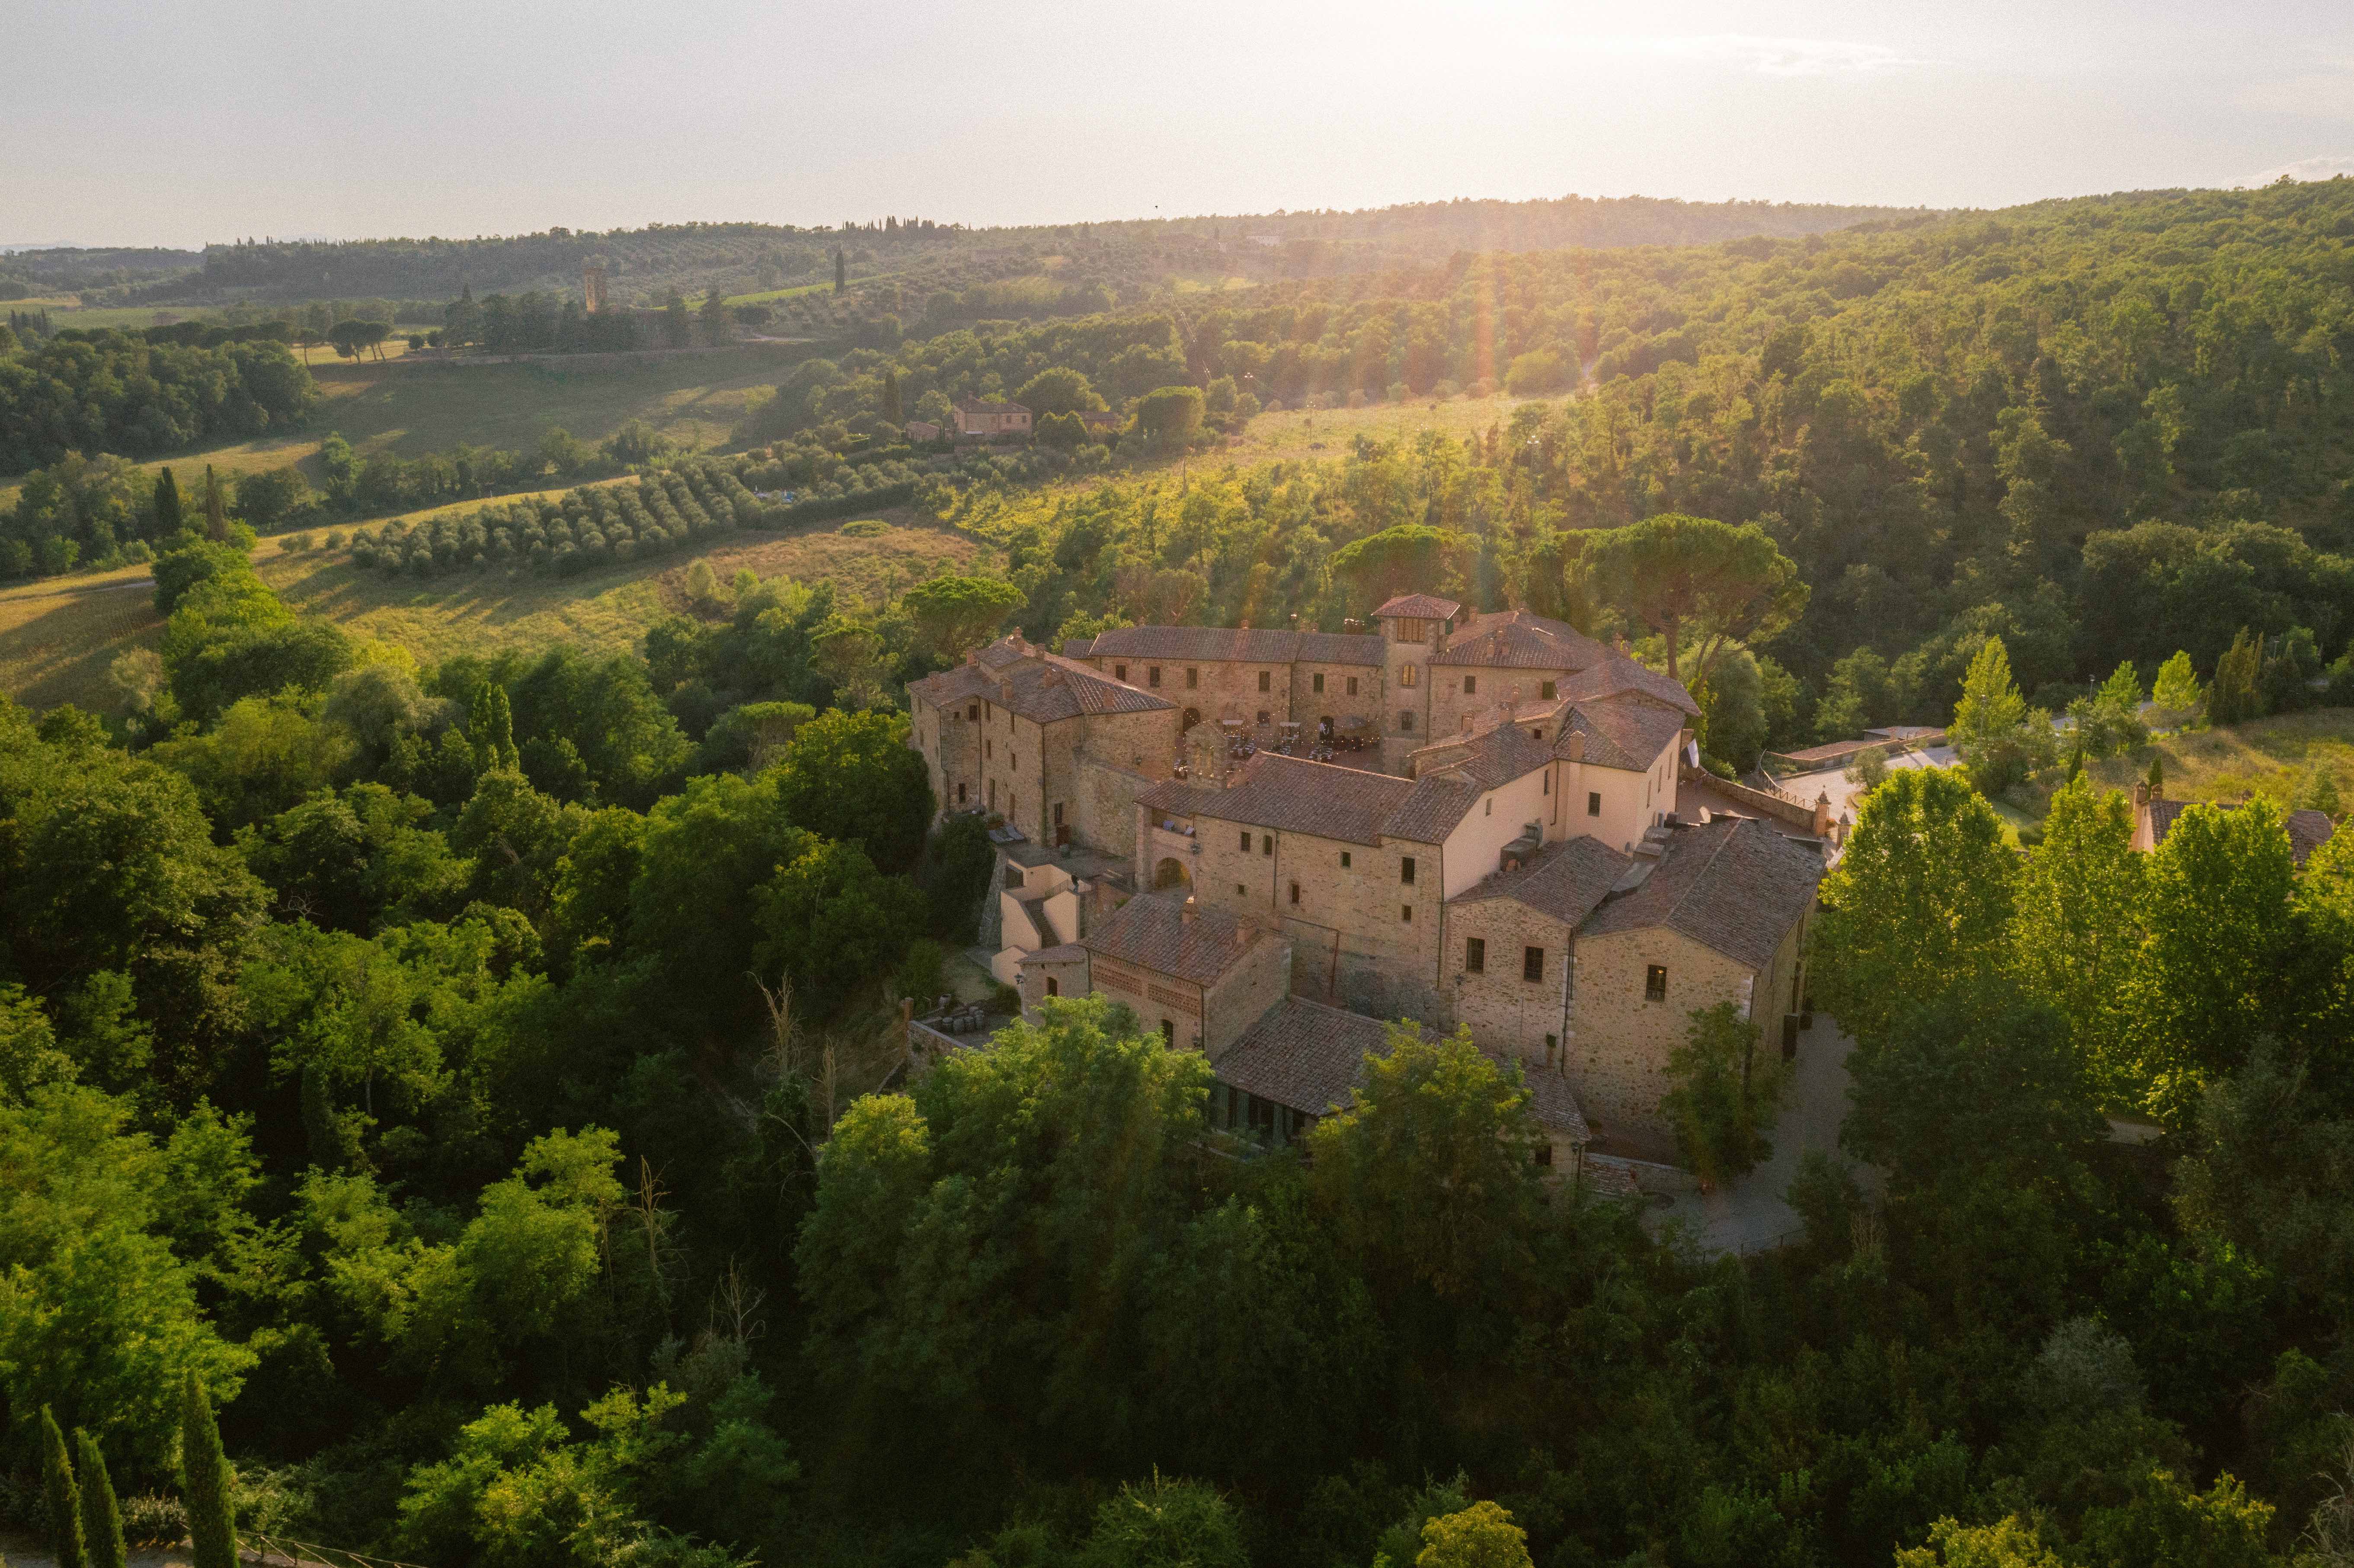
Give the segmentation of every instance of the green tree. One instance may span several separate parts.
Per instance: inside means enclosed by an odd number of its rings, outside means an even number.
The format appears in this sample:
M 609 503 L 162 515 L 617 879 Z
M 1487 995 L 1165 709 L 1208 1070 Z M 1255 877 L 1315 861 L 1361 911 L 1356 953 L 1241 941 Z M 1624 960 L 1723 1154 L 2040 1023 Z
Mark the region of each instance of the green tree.
M 716 284 L 708 289 L 698 313 L 705 342 L 711 346 L 721 346 L 733 340 L 732 325 L 719 288 Z
M 682 348 L 690 346 L 693 318 L 682 294 L 674 289 L 669 294 L 665 304 L 663 321 L 664 339 L 668 347 Z
M 160 542 L 175 538 L 185 528 L 184 514 L 178 488 L 171 469 L 166 467 L 160 471 L 152 498 L 151 508 L 152 520 L 148 537 Z
M 1898 1550 L 1895 1568 L 2068 1568 L 2067 1563 L 2042 1542 L 2033 1525 L 2013 1514 L 1988 1525 L 1965 1526 L 1950 1517 L 1938 1519 L 1931 1528 L 1925 1545 Z
M 2263 639 L 2243 626 L 2218 663 L 2207 701 L 2207 716 L 2217 725 L 2231 726 L 2261 716 L 2264 713 L 2263 690 Z
M 1513 1520 L 1512 1515 L 1495 1502 L 1482 1500 L 1461 1511 L 1432 1519 L 1422 1527 L 1423 1548 L 1415 1559 L 1415 1568 L 1532 1568 L 1524 1532 Z
M 120 1506 L 101 1450 L 87 1433 L 77 1427 L 75 1436 L 83 1538 L 87 1550 L 89 1568 L 126 1568 L 127 1553 Z
M 990 641 L 1005 619 L 1024 604 L 1023 591 L 1011 582 L 992 577 L 943 575 L 916 585 L 902 595 L 899 607 L 913 619 L 923 648 L 953 663 L 969 649 Z
M 1518 1069 L 1501 1066 L 1473 1045 L 1468 1028 L 1430 1042 L 1411 1023 L 1392 1026 L 1386 1054 L 1365 1059 L 1363 1083 L 1350 1106 L 1320 1119 L 1310 1133 L 1312 1185 L 1353 1256 L 1393 1287 L 1420 1287 L 1442 1299 L 1469 1300 L 1500 1288 L 1524 1262 L 1525 1224 L 1543 1190 L 1534 1157 L 1544 1138 L 1529 1113 L 1530 1096 Z
M 793 824 L 832 841 L 860 843 L 877 868 L 892 875 L 914 868 L 935 808 L 922 757 L 907 745 L 908 720 L 902 715 L 877 712 L 854 713 L 836 709 L 800 726 L 773 770 L 775 796 Z
M 1815 941 L 1817 982 L 1831 1012 L 1859 1041 L 1886 1029 L 1908 999 L 1938 993 L 1953 976 L 2000 963 L 2014 904 L 2016 859 L 2005 842 L 2000 821 L 1982 796 L 1949 768 L 1899 769 L 1858 805 L 1858 821 L 1839 863 L 1822 882 Z
M 2194 718 L 2202 709 L 2206 700 L 2188 652 L 2178 651 L 2161 665 L 2153 686 L 2152 701 L 2161 716 L 2161 723 L 2169 727 L 2178 727 Z
M 2007 651 L 2000 638 L 1988 638 L 1972 660 L 1948 733 L 1979 789 L 1992 794 L 2021 776 L 2029 755 L 2028 731 L 2031 716 L 2013 681 Z
M 767 938 L 758 959 L 761 973 L 785 972 L 795 994 L 820 1014 L 834 1013 L 894 969 L 910 942 L 922 933 L 926 913 L 921 895 L 905 875 L 880 875 L 860 845 L 812 838 L 758 891 L 755 919 Z
M 1092 1531 L 1079 1554 L 1085 1568 L 1246 1568 L 1249 1561 L 1240 1523 L 1230 1502 L 1215 1489 L 1200 1482 L 1162 1476 L 1156 1470 L 1149 1481 L 1124 1483 L 1117 1495 L 1098 1507 Z
M 1665 1075 L 1670 1086 L 1661 1099 L 1660 1113 L 1672 1124 L 1679 1148 L 1691 1170 L 1711 1185 L 1738 1179 L 1771 1155 L 1770 1128 L 1783 1078 L 1778 1057 L 1758 1058 L 1756 1027 L 1730 1001 L 1691 1012 L 1685 1042 L 1670 1052 Z
M 1105 400 L 1097 393 L 1086 374 L 1066 366 L 1053 366 L 1038 372 L 1024 382 L 1013 396 L 1013 400 L 1031 409 L 1035 419 L 1042 420 L 1049 415 L 1064 415 L 1102 409 Z
M 467 726 L 477 777 L 499 770 L 519 770 L 521 758 L 514 741 L 511 705 L 505 687 L 495 682 L 483 682 L 474 690 Z
M 44 1508 L 48 1522 L 48 1543 L 58 1568 L 91 1568 L 87 1550 L 82 1499 L 64 1437 L 49 1404 L 40 1405 L 39 1421 Z
M 226 543 L 229 537 L 224 493 L 212 465 L 208 463 L 206 468 L 202 503 L 206 519 L 206 538 L 216 544 Z
M 1796 622 L 1808 602 L 1809 591 L 1781 548 L 1755 524 L 1733 526 L 1717 520 L 1664 513 L 1588 538 L 1580 561 L 1598 597 L 1663 636 L 1670 677 L 1683 681 L 1688 641 L 1692 681 L 1704 683 L 1716 661 L 1733 645 L 1765 643 Z
M 2132 848 L 2133 810 L 2121 792 L 2098 790 L 2080 778 L 2054 793 L 2040 842 L 2028 855 L 2019 878 L 2010 948 L 2017 973 L 2027 993 L 2052 1007 L 2065 1020 L 2076 1048 L 2099 1075 L 2105 1092 L 2122 1097 L 2130 1094 L 2135 1064 L 2134 1018 L 2128 997 L 2145 935 L 2147 857 Z
M 233 1520 L 230 1474 L 207 1389 L 193 1371 L 184 1375 L 180 1467 L 183 1500 L 188 1521 L 193 1568 L 238 1568 L 238 1541 Z
M 1134 418 L 1139 430 L 1162 450 L 1175 450 L 1188 444 L 1200 428 L 1204 415 L 1204 397 L 1200 388 L 1190 387 L 1164 387 L 1140 396 L 1134 404 Z
M 2296 870 L 2281 812 L 2260 797 L 2235 810 L 2193 804 L 2183 810 L 2147 863 L 2146 935 L 2131 989 L 2142 1083 L 2148 1109 L 2173 1127 L 2190 1125 L 2207 1084 L 2234 1070 L 2256 1038 L 2281 1027 L 2291 1000 L 2281 992 L 2282 960 L 2292 942 Z
M 1372 609 L 1400 593 L 1440 588 L 1452 574 L 1452 563 L 1470 543 L 1463 535 L 1419 524 L 1402 524 L 1360 538 L 1334 552 L 1329 563 L 1334 577 L 1349 584 L 1351 603 Z
M 837 245 L 834 252 L 833 262 L 834 272 L 833 293 L 838 296 L 844 291 L 846 285 L 846 258 L 843 249 Z
M 886 366 L 881 393 L 880 416 L 885 422 L 895 427 L 906 423 L 896 367 Z

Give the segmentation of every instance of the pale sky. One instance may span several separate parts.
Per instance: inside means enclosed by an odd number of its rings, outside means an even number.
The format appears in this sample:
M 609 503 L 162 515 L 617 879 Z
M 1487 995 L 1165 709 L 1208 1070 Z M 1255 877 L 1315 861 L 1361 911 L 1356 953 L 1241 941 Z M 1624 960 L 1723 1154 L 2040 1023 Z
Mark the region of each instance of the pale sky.
M 704 219 L 824 224 L 897 214 L 977 225 L 1372 206 L 1440 198 L 1629 195 L 1991 207 L 2057 196 L 2354 171 L 2354 5 L 2345 0 L 1978 0 L 1714 4 L 1312 3 L 948 3 L 516 0 L 0 0 L 0 243 L 180 244 L 249 236 L 466 236 Z

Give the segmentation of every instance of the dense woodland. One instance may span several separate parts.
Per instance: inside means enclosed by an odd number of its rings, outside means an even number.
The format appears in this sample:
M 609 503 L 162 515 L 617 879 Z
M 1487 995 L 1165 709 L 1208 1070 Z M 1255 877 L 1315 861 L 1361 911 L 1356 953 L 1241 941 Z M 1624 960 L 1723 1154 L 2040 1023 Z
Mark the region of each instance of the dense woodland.
M 353 554 L 375 572 L 563 571 L 880 505 L 920 505 L 997 547 L 1004 578 L 939 578 L 885 604 L 700 564 L 638 651 L 414 659 L 284 607 L 251 570 L 254 529 L 351 516 L 372 466 L 344 451 L 334 496 L 153 482 L 102 453 L 56 462 L 29 480 L 9 538 L 152 554 L 161 644 L 116 662 L 114 711 L 0 715 L 0 1514 L 35 1534 L 58 1525 L 42 1413 L 90 1438 L 138 1531 L 209 1517 L 180 1453 L 189 1378 L 218 1411 L 240 1523 L 442 1568 L 773 1563 L 1044 1568 L 1860 1564 L 2205 1568 L 2353 1563 L 2354 836 L 2296 865 L 2271 806 L 2188 810 L 2158 853 L 2131 852 L 2127 806 L 2077 779 L 2035 710 L 2081 701 L 2079 739 L 2129 745 L 2143 695 L 2215 722 L 2354 691 L 2345 404 L 2354 181 L 2248 193 L 2162 195 L 1690 249 L 1482 257 L 1254 291 L 1252 302 L 949 329 L 799 366 L 725 456 L 550 442 L 535 473 L 637 470 L 621 482 L 366 529 Z M 1951 722 L 1971 766 L 1879 783 L 1823 895 L 1817 1000 L 1859 1043 L 1845 1147 L 1883 1181 L 1811 1163 L 1792 1192 L 1804 1237 L 1755 1260 L 1701 1257 L 1620 1202 L 1540 1180 L 1522 1087 L 1463 1042 L 1401 1037 L 1358 1103 L 1289 1151 L 1241 1148 L 1205 1126 L 1205 1066 L 1079 1001 L 886 1095 L 898 1000 L 940 992 L 945 954 L 973 940 L 991 851 L 970 818 L 936 829 L 902 689 L 1006 625 L 1044 641 L 1123 619 L 1341 627 L 1404 581 L 1564 616 L 1686 664 L 1717 762 L 1877 720 Z M 1262 402 L 1432 396 L 1515 377 L 1532 396 L 1494 429 L 1246 469 L 1220 464 L 1216 439 Z M 1116 440 L 932 459 L 889 444 L 884 413 L 970 391 L 1129 414 Z M 1673 538 L 1739 556 L 1765 606 L 1676 621 L 1629 553 Z M 1700 1017 L 1674 1070 L 1686 1103 L 1753 1111 L 1726 1021 Z M 2029 786 L 2050 804 L 2038 842 L 2011 848 L 1985 793 Z M 148 355 L 269 355 L 281 344 L 154 344 Z M 2147 1118 L 2155 1143 L 2111 1142 L 2105 1115 Z

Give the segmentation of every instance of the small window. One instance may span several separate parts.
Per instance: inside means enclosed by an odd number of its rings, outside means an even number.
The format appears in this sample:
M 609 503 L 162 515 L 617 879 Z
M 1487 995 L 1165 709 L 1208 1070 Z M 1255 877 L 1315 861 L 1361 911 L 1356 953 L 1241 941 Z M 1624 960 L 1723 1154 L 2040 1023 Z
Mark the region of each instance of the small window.
M 1464 694 L 1470 695 L 1477 694 L 1477 676 L 1470 674 L 1467 674 L 1463 677 L 1462 687 Z
M 1268 710 L 1257 710 L 1256 717 L 1256 721 L 1258 726 L 1265 726 L 1269 723 L 1270 715 Z
M 1400 880 L 1403 885 L 1413 885 L 1416 880 L 1416 861 L 1414 857 L 1402 857 L 1400 863 L 1401 873 Z
M 1484 973 L 1485 943 L 1483 938 L 1470 938 L 1466 939 L 1464 967 L 1466 973 L 1478 974 Z
M 1401 734 L 1411 734 L 1414 730 L 1414 715 L 1410 711 L 1401 710 L 1398 715 L 1398 728 Z
M 1351 852 L 1343 851 L 1340 854 L 1340 863 L 1342 869 L 1349 869 L 1352 865 L 1352 858 Z
M 1246 888 L 1244 885 L 1238 884 L 1235 886 L 1235 893 L 1238 897 L 1246 897 L 1247 895 Z
M 1416 687 L 1418 682 L 1418 674 L 1417 668 L 1413 662 L 1402 665 L 1400 680 L 1401 687 L 1409 688 Z
M 1543 774 L 1542 782 L 1541 794 L 1550 796 L 1551 772 L 1549 768 Z
M 1294 906 L 1300 904 L 1301 893 L 1300 885 L 1295 880 L 1289 884 L 1288 890 L 1289 903 Z
M 1667 1000 L 1668 974 L 1665 966 L 1652 965 L 1647 967 L 1646 986 L 1646 1001 L 1663 1002 Z
M 980 718 L 980 705 L 976 703 L 970 705 L 966 715 L 968 722 L 978 722 Z
M 1346 693 L 1352 696 L 1358 694 L 1358 677 L 1352 676 L 1347 678 Z
M 1257 673 L 1257 690 L 1262 693 L 1269 693 L 1271 689 L 1271 672 L 1262 671 Z
M 1173 1044 L 1174 1026 L 1171 1020 L 1164 1018 L 1160 1021 L 1160 1031 L 1165 1045 Z
M 1115 666 L 1115 676 L 1117 680 L 1125 683 L 1128 679 L 1128 667 L 1122 663 Z
M 1052 810 L 1052 818 L 1054 825 L 1058 829 L 1064 825 L 1064 803 L 1058 801 L 1054 803 Z
M 1317 673 L 1311 676 L 1311 689 L 1314 694 L 1322 694 L 1325 689 L 1325 676 L 1321 673 Z
M 957 799 L 960 805 L 965 804 L 967 800 L 967 784 L 960 782 L 957 787 Z
M 1187 667 L 1185 673 L 1185 683 L 1188 689 L 1198 689 L 1198 667 Z
M 1239 835 L 1239 846 L 1241 853 L 1248 853 L 1252 846 L 1252 836 L 1247 830 L 1241 832 Z
M 1533 982 L 1541 981 L 1543 978 L 1544 959 L 1544 949 L 1541 947 L 1532 946 L 1524 948 L 1523 968 L 1523 980 Z
M 1261 852 L 1263 856 L 1271 857 L 1273 853 L 1273 840 L 1271 834 L 1262 834 L 1261 839 Z
M 1402 906 L 1401 919 L 1403 923 L 1411 923 L 1413 916 L 1413 906 L 1409 904 Z
M 1052 976 L 1045 978 L 1045 994 L 1049 997 L 1056 997 L 1060 995 L 1058 980 Z
M 1157 688 L 1161 684 L 1161 669 L 1158 666 L 1149 666 L 1148 671 L 1148 683 L 1150 687 Z
M 1556 696 L 1556 683 L 1553 681 L 1546 681 L 1540 683 L 1540 696 L 1542 700 L 1553 700 Z
M 1553 1150 L 1550 1139 L 1537 1146 L 1533 1152 L 1534 1163 L 1540 1167 L 1550 1168 L 1553 1163 Z
M 985 739 L 984 747 L 985 760 L 993 760 L 993 740 Z
M 1589 817 L 1599 817 L 1602 813 L 1602 798 L 1598 792 L 1588 792 L 1586 813 Z
M 1483 816 L 1491 817 L 1493 801 L 1491 795 L 1483 800 Z

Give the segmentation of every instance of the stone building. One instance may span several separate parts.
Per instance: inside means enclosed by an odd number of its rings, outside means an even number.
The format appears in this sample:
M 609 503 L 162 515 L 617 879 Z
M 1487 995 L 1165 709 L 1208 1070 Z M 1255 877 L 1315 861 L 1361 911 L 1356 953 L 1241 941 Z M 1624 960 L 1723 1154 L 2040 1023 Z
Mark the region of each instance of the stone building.
M 967 398 L 951 405 L 952 425 L 959 435 L 984 439 L 998 439 L 1029 435 L 1033 429 L 1032 411 L 1019 403 Z
M 1515 610 L 1465 619 L 1454 600 L 1405 594 L 1375 612 L 1379 634 L 1145 626 L 1072 641 L 1056 655 L 1008 636 L 911 687 L 912 744 L 924 754 L 942 810 L 987 812 L 1002 850 L 998 971 L 1033 1009 L 1046 997 L 1097 991 L 1123 1001 L 1176 1047 L 1204 1049 L 1224 1085 L 1213 1107 L 1237 1125 L 1288 1138 L 1340 1102 L 1393 1019 L 1469 1032 L 1483 1051 L 1523 1067 L 1555 1155 L 1571 1161 L 1596 1137 L 1614 1154 L 1663 1152 L 1665 1065 L 1696 1010 L 1731 1001 L 1758 1028 L 1759 1050 L 1787 1049 L 1822 847 L 1744 815 L 1686 821 L 1677 809 L 1697 705 L 1681 684 L 1563 623 Z M 1369 742 L 1325 762 L 1277 748 L 1345 732 Z

